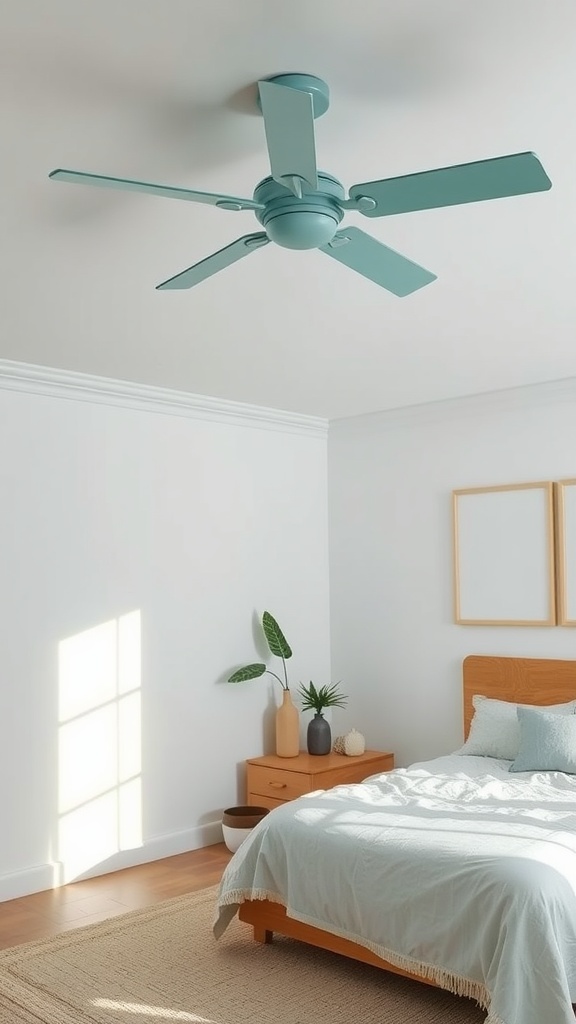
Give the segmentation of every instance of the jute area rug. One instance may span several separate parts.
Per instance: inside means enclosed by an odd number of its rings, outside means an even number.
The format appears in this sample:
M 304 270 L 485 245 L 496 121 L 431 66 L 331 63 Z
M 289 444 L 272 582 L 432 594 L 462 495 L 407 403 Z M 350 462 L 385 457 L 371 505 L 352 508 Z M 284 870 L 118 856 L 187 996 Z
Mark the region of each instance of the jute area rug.
M 217 891 L 213 887 L 92 925 L 0 952 L 0 1024 L 200 1024 L 433 1024 L 480 1024 L 486 1015 L 471 1001 L 287 939 L 277 938 L 270 945 L 254 943 L 250 928 L 234 919 L 222 939 L 215 941 L 211 931 Z

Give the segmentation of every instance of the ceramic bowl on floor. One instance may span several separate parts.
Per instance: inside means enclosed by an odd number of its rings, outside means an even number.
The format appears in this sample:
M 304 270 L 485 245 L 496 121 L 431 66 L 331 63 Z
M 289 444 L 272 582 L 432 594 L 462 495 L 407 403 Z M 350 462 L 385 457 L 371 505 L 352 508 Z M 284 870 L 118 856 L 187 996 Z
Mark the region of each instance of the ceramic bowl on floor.
M 222 826 L 224 841 L 227 847 L 231 852 L 235 852 L 257 824 L 269 813 L 269 809 L 257 806 L 244 805 L 228 808 L 223 811 Z

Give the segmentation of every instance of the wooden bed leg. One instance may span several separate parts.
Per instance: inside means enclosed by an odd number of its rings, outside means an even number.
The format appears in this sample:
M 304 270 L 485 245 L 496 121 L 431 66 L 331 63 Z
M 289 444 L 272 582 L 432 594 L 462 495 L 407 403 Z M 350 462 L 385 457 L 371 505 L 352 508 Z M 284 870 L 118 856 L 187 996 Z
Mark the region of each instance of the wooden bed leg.
M 263 943 L 271 943 L 273 939 L 273 933 L 272 931 L 260 926 L 253 926 L 253 937 L 255 941 Z

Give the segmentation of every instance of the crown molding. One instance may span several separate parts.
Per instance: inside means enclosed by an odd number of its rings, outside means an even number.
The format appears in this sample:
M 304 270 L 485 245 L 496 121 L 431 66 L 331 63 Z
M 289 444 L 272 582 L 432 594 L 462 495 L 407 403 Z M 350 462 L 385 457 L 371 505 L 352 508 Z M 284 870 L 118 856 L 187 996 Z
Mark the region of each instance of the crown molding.
M 322 418 L 204 396 L 177 390 L 31 364 L 0 359 L 0 389 L 61 399 L 93 403 L 147 412 L 180 416 L 241 426 L 327 438 L 328 421 Z
M 484 417 L 510 413 L 514 411 L 547 406 L 561 402 L 576 403 L 576 377 L 568 377 L 534 384 L 437 400 L 415 405 L 410 405 L 349 417 L 330 420 L 330 431 L 340 428 L 347 429 L 357 427 L 361 429 L 370 424 L 379 424 L 392 426 L 440 422 L 462 417 Z

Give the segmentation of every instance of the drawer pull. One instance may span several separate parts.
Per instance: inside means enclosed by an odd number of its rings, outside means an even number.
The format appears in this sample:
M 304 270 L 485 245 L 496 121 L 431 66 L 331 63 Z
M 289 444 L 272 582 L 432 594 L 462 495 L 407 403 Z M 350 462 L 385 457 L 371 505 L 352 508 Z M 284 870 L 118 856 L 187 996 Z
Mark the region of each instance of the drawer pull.
M 279 789 L 286 788 L 287 783 L 285 783 L 270 781 L 269 784 L 271 787 Z

